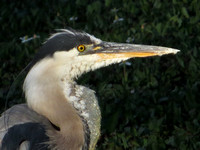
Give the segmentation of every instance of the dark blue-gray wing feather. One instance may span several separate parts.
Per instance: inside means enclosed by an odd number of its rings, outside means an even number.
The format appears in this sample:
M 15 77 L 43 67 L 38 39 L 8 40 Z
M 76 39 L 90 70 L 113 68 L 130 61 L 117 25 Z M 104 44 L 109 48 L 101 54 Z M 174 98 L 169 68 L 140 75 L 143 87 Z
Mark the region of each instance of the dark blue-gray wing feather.
M 30 144 L 29 145 L 27 148 L 30 150 L 48 150 L 48 146 L 46 143 L 49 139 L 47 135 L 46 134 L 44 126 L 38 123 L 34 123 L 30 122 L 31 123 L 27 123 L 15 125 L 13 127 L 9 128 L 2 141 L 2 145 L 1 149 L 4 150 L 18 150 L 22 143 L 26 141 Z
M 23 144 L 24 143 L 28 143 L 27 150 L 47 150 L 49 146 L 45 143 L 47 143 L 49 139 L 47 135 L 46 136 L 46 132 L 45 128 L 49 126 L 51 126 L 50 122 L 44 117 L 38 114 L 32 110 L 25 104 L 21 104 L 19 105 L 14 106 L 5 112 L 4 112 L 0 118 L 0 146 L 1 150 L 18 150 Z

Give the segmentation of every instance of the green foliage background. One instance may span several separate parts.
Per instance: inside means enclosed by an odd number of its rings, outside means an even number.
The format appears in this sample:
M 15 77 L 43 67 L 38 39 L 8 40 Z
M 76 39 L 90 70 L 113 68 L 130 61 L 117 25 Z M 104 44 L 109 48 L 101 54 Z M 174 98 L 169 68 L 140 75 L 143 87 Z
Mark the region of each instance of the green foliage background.
M 95 90 L 98 97 L 102 112 L 102 135 L 98 143 L 97 150 L 107 149 L 116 150 L 128 149 L 126 150 L 144 150 L 148 149 L 159 150 L 165 149 L 174 150 L 196 150 L 200 149 L 200 54 L 200 0 L 185 0 L 181 1 L 175 0 L 164 1 L 158 0 L 142 0 L 138 1 L 124 0 L 71 0 L 33 1 L 27 0 L 19 1 L 1 0 L 0 5 L 0 24 L 1 28 L 0 41 L 0 99 L 1 113 L 4 109 L 7 95 L 8 95 L 8 107 L 25 101 L 21 91 L 23 78 L 23 75 L 17 76 L 20 72 L 31 60 L 38 49 L 51 33 L 55 33 L 55 29 L 65 28 L 69 27 L 80 30 L 83 30 L 107 41 L 124 42 L 158 45 L 176 48 L 182 51 L 178 54 L 159 57 L 147 58 L 139 58 L 129 60 L 130 66 L 124 63 L 115 65 L 105 68 L 83 75 L 78 81 L 79 84 L 85 85 Z M 39 35 L 40 37 L 23 44 L 19 38 L 26 36 L 28 39 L 34 35 Z M 9 89 L 14 81 L 14 86 L 10 89 L 10 93 L 8 94 Z

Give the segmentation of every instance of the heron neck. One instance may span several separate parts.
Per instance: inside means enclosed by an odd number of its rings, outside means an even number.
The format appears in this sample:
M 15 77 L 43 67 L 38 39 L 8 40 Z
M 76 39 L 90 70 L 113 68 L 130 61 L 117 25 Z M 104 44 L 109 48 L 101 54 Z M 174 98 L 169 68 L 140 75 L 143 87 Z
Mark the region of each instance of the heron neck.
M 50 122 L 59 128 L 59 130 L 51 131 L 46 130 L 51 142 L 49 144 L 53 146 L 54 149 L 64 150 L 66 147 L 72 150 L 76 150 L 81 149 L 84 144 L 84 131 L 82 121 L 78 114 L 76 110 L 69 102 L 66 98 L 63 92 L 62 82 L 56 71 L 56 66 L 52 65 L 51 61 L 48 60 L 46 61 L 34 66 L 29 72 L 26 78 L 24 83 L 24 87 L 25 95 L 27 100 L 28 106 L 38 113 L 48 118 Z

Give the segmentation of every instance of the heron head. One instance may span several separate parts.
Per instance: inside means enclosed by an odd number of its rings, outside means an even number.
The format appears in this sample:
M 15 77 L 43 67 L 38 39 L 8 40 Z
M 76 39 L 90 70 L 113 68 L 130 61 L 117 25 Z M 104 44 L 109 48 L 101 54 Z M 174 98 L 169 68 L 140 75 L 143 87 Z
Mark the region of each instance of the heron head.
M 165 47 L 144 45 L 129 44 L 123 43 L 119 43 L 109 42 L 103 41 L 89 34 L 84 32 L 80 32 L 72 30 L 60 30 L 61 32 L 55 34 L 50 37 L 44 44 L 39 51 L 32 63 L 33 66 L 42 62 L 51 62 L 51 65 L 49 67 L 57 66 L 57 68 L 64 67 L 63 74 L 68 74 L 71 79 L 78 77 L 85 72 L 93 71 L 93 70 L 110 65 L 111 64 L 118 63 L 125 60 L 136 57 L 142 57 L 159 56 L 167 54 L 175 54 L 180 50 Z

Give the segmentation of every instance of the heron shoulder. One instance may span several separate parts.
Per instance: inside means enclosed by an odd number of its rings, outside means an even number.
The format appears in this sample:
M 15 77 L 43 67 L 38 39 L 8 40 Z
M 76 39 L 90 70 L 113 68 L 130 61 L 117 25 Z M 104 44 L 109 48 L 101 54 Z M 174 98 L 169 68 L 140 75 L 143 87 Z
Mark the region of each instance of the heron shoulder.
M 7 148 L 5 149 L 22 148 L 29 147 L 31 143 L 30 142 L 36 143 L 38 142 L 45 141 L 49 138 L 46 135 L 45 130 L 45 126 L 43 125 L 50 125 L 49 121 L 44 117 L 45 116 L 40 115 L 31 109 L 25 104 L 20 104 L 12 107 L 3 113 L 1 117 L 0 118 L 0 146 L 2 149 Z M 14 143 L 12 144 L 7 144 L 8 143 Z M 35 136 L 37 135 L 38 137 Z

